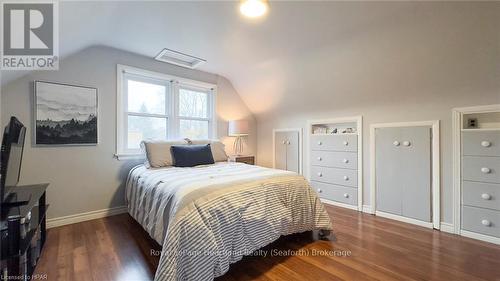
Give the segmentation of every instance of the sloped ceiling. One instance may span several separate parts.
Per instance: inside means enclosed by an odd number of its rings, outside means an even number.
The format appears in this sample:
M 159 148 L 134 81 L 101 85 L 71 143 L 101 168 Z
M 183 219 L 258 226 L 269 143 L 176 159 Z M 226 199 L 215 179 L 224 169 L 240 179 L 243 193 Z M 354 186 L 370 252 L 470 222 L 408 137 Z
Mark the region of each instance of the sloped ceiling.
M 499 3 L 493 3 L 363 2 L 271 2 L 271 11 L 264 19 L 250 20 L 239 16 L 237 2 L 172 2 L 119 1 L 115 2 L 61 2 L 60 7 L 60 51 L 62 59 L 91 45 L 105 45 L 153 57 L 163 48 L 169 48 L 204 58 L 209 61 L 199 69 L 225 76 L 231 81 L 251 111 L 257 114 L 272 111 L 274 106 L 284 100 L 296 100 L 290 106 L 290 111 L 302 105 L 304 100 L 315 94 L 320 99 L 327 87 L 320 87 L 316 93 L 308 93 L 308 88 L 313 84 L 343 83 L 341 70 L 345 68 L 353 75 L 373 76 L 377 80 L 377 69 L 370 69 L 370 65 L 396 67 L 387 76 L 394 75 L 394 83 L 398 84 L 399 70 L 393 61 L 380 61 L 378 54 L 385 52 L 401 52 L 401 61 L 412 55 L 415 61 L 424 60 L 429 51 L 419 47 L 423 42 L 443 53 L 433 54 L 432 59 L 445 56 L 445 62 L 453 63 L 453 58 L 445 55 L 449 44 L 473 44 L 461 40 L 460 35 L 463 25 L 473 25 L 478 28 L 465 28 L 467 32 L 488 32 L 481 40 L 490 36 L 489 41 L 478 43 L 499 45 L 498 34 Z M 340 99 L 343 95 L 351 95 L 353 101 L 368 98 L 369 93 L 356 93 L 351 80 L 344 91 L 328 94 Z M 2 83 L 7 83 L 23 73 L 2 71 Z M 478 59 L 492 59 L 497 62 L 499 58 L 497 54 L 484 54 Z M 434 71 L 428 65 L 426 70 L 416 64 L 416 71 Z M 379 37 L 389 40 L 375 40 L 370 46 L 368 39 Z M 358 47 L 354 49 L 344 42 L 355 42 Z M 346 54 L 350 61 L 341 60 Z M 499 69 L 492 69 L 495 75 Z M 409 81 L 418 83 L 418 79 Z M 434 64 L 439 68 L 439 61 Z

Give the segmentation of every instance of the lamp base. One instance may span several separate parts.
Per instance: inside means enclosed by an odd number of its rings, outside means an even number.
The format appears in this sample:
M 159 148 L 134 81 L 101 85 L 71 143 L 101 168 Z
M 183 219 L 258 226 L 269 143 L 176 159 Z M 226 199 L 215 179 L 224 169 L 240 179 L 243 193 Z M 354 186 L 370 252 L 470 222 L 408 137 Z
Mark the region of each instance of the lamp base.
M 237 156 L 241 156 L 243 151 L 243 141 L 241 136 L 237 136 L 233 144 L 233 150 L 235 155 Z

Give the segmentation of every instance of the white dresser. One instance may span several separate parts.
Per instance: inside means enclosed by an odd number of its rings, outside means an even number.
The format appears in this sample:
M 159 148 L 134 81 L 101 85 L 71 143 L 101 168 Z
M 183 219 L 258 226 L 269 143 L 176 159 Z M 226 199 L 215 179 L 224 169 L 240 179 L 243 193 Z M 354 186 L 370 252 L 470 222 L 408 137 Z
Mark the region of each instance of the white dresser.
M 362 203 L 361 175 L 360 171 L 361 167 L 361 143 L 358 128 L 361 128 L 361 117 L 348 118 L 339 119 L 310 121 L 308 126 L 309 134 L 309 146 L 308 155 L 309 159 L 308 174 L 311 184 L 323 201 L 331 204 L 358 210 L 362 209 Z
M 462 204 L 461 208 L 462 216 L 462 230 L 500 238 L 500 134 L 500 130 L 475 130 L 471 129 L 462 131 Z
M 456 126 L 456 137 L 460 146 L 455 145 L 458 156 L 455 164 L 457 168 L 455 180 L 459 183 L 456 187 L 460 195 L 456 203 L 455 214 L 458 218 L 458 228 L 454 231 L 461 235 L 494 243 L 500 244 L 500 105 L 454 109 L 454 118 Z

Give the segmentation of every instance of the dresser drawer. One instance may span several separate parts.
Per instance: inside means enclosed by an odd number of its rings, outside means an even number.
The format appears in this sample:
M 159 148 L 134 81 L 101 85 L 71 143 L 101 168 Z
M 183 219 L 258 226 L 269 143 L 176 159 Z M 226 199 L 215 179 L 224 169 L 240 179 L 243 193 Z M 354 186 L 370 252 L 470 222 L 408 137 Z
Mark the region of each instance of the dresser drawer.
M 357 152 L 357 135 L 311 135 L 311 150 L 342 151 L 346 151 Z
M 462 211 L 462 229 L 488 235 L 500 237 L 500 211 L 479 208 L 475 207 L 463 206 Z
M 330 184 L 314 181 L 312 181 L 311 184 L 321 198 L 339 202 L 352 205 L 357 205 L 357 192 L 358 192 L 357 188 L 348 187 Z
M 311 164 L 314 165 L 319 166 L 332 167 L 352 169 L 357 169 L 357 158 L 358 154 L 355 152 L 342 152 L 320 151 L 311 151 Z
M 484 182 L 496 183 L 500 183 L 500 157 L 492 157 L 470 156 L 463 156 L 463 179 L 466 180 Z
M 463 131 L 463 140 L 462 144 L 463 150 L 463 155 L 482 156 L 500 156 L 500 131 Z
M 462 196 L 464 205 L 486 208 L 500 210 L 500 184 L 474 182 L 464 181 L 463 184 L 463 194 Z
M 355 187 L 357 187 L 357 171 L 353 170 L 336 168 L 331 168 L 315 166 L 311 166 L 311 180 L 313 180 L 321 182 L 334 184 Z

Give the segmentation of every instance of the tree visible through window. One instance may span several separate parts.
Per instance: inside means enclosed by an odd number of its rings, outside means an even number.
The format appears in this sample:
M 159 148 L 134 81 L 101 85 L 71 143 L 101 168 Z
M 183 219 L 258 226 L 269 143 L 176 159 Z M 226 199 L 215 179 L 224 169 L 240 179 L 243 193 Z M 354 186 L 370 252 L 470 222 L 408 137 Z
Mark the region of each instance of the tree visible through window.
M 131 78 L 127 80 L 127 96 L 128 100 L 127 125 L 128 132 L 127 141 L 127 149 L 139 149 L 140 142 L 145 139 L 167 139 L 167 125 L 168 121 L 167 106 L 167 92 L 168 84 L 155 84 L 152 82 L 146 82 L 134 80 Z
M 183 88 L 179 88 L 179 114 L 178 118 L 179 120 L 180 134 L 181 136 L 193 139 L 208 139 L 210 123 L 209 113 L 208 93 Z

